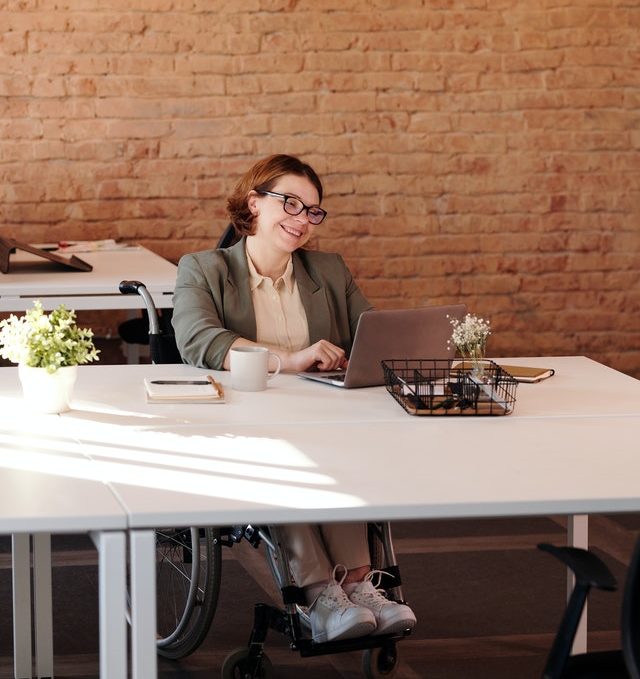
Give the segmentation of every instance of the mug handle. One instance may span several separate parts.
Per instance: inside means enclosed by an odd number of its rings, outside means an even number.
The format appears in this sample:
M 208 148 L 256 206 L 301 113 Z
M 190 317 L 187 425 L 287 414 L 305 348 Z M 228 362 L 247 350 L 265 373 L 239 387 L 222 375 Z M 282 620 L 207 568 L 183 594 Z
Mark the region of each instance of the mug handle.
M 277 354 L 269 352 L 269 357 L 273 357 L 276 361 L 277 362 L 277 366 L 274 372 L 268 372 L 267 375 L 267 379 L 269 380 L 279 374 L 281 367 L 281 362 L 279 357 Z

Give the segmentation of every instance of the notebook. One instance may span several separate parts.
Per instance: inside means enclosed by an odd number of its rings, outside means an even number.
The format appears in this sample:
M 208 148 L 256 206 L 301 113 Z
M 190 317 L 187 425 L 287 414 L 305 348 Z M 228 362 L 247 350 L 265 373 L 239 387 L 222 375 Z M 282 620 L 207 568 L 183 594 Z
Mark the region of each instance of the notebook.
M 364 312 L 359 319 L 349 360 L 346 370 L 326 372 L 308 372 L 298 373 L 301 377 L 345 388 L 376 386 L 384 384 L 384 374 L 381 365 L 381 360 L 400 359 L 419 359 L 442 358 L 452 359 L 455 355 L 455 345 L 448 343 L 451 337 L 452 330 L 450 318 L 462 319 L 466 311 L 465 305 L 459 304 L 397 310 L 373 310 Z
M 505 365 L 501 364 L 501 367 L 519 382 L 528 383 L 536 383 L 549 378 L 555 374 L 555 370 L 551 368 L 543 368 Z
M 186 377 L 182 375 L 176 376 L 164 376 L 143 379 L 149 403 L 225 403 L 223 386 L 210 376 L 196 377 Z

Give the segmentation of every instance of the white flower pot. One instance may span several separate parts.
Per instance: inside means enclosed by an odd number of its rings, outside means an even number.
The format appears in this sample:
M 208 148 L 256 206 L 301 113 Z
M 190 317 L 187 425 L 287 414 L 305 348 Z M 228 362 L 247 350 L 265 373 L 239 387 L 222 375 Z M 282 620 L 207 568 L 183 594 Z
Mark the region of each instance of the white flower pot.
M 62 367 L 53 373 L 48 373 L 45 368 L 32 367 L 19 364 L 19 374 L 27 407 L 36 412 L 45 413 L 59 413 L 69 410 L 69 404 L 77 375 L 77 366 Z

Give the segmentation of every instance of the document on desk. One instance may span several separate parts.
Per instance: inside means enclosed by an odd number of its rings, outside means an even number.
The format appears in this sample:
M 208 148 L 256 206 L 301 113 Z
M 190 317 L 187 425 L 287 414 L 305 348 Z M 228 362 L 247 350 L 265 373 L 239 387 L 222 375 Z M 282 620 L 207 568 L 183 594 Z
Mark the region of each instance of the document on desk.
M 118 242 L 113 239 L 103 239 L 105 240 L 87 241 L 60 241 L 54 251 L 60 254 L 98 252 L 121 250 L 126 250 L 137 249 L 138 246 L 124 242 Z
M 221 384 L 210 376 L 187 378 L 183 376 L 164 376 L 144 379 L 148 403 L 225 403 L 224 390 Z

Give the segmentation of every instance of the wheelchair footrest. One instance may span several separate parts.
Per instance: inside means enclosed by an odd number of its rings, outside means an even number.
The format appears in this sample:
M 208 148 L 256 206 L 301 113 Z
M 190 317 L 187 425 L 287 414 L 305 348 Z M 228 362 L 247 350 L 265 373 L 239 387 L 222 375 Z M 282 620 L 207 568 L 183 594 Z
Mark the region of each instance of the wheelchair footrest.
M 314 642 L 310 639 L 300 639 L 292 645 L 292 648 L 300 652 L 301 657 L 307 657 L 332 654 L 337 653 L 363 650 L 382 647 L 389 643 L 398 641 L 409 635 L 411 631 L 407 630 L 406 632 L 399 634 L 372 636 L 372 635 L 350 639 L 318 643 Z

